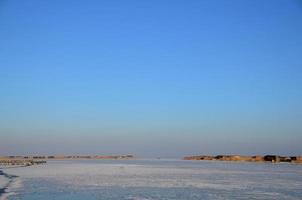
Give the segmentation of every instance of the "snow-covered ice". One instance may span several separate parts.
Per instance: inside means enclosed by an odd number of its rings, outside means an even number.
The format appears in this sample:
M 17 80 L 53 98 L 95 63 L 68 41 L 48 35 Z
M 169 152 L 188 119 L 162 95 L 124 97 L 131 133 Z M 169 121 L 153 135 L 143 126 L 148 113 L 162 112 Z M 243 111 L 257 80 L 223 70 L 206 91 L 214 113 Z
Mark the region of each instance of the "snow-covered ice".
M 45 165 L 40 165 L 23 168 L 18 168 L 6 169 L 5 172 L 19 176 L 22 183 L 17 195 L 8 197 L 10 199 L 113 199 L 141 200 L 152 199 L 251 199 L 302 199 L 302 165 L 284 164 L 242 163 L 169 160 L 124 160 L 108 161 L 99 160 L 97 161 L 50 161 Z

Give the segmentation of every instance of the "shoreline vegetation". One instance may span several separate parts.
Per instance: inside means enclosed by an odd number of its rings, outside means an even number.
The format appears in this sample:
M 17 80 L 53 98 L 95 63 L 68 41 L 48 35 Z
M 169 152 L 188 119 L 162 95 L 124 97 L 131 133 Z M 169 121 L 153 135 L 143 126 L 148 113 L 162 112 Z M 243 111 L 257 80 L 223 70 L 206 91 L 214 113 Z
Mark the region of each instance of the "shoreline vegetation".
M 287 156 L 271 155 L 267 155 L 263 156 L 259 155 L 252 156 L 234 155 L 220 155 L 214 156 L 204 155 L 200 155 L 198 156 L 187 156 L 182 159 L 185 160 L 206 160 L 211 161 L 209 160 L 218 161 L 230 161 L 239 162 L 237 161 L 246 162 L 263 162 L 278 163 L 282 162 L 289 163 L 293 163 L 302 164 L 302 156 Z
M 0 156 L 0 166 L 7 165 L 27 166 L 43 164 L 47 163 L 48 160 L 118 160 L 133 159 L 136 158 L 132 155 L 123 155 L 103 156 L 95 155 L 97 156 L 81 155 L 70 155 L 68 156 L 60 155 L 58 156 Z M 302 156 L 290 156 L 268 155 L 263 156 L 259 155 L 252 156 L 238 155 L 219 155 L 215 156 L 205 155 L 198 155 L 196 156 L 188 156 L 181 158 L 184 160 L 190 160 L 221 161 L 244 162 L 249 162 L 282 163 L 293 163 L 302 164 Z
M 29 166 L 33 165 L 44 164 L 49 160 L 88 160 L 107 159 L 111 160 L 124 159 L 132 159 L 135 157 L 132 155 L 124 155 L 104 156 L 83 156 L 79 155 L 65 156 L 61 155 L 59 156 L 0 156 L 0 165 L 16 165 L 21 166 L 19 165 L 25 166 Z
M 41 160 L 25 159 L 4 159 L 0 158 L 0 167 L 1 165 L 4 166 L 10 165 L 25 166 L 29 166 L 34 165 L 45 164 L 46 162 L 45 160 Z

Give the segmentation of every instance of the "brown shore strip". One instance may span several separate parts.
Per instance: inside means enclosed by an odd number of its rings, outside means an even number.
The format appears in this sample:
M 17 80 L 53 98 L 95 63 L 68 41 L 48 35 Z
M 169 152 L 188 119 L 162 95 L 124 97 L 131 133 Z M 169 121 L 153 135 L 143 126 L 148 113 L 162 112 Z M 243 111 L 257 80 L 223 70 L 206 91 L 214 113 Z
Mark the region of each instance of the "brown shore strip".
M 46 162 L 45 160 L 41 160 L 25 159 L 14 159 L 2 158 L 1 156 L 0 161 L 0 165 L 10 165 L 27 166 L 42 164 L 45 164 Z
M 46 163 L 47 160 L 89 160 L 106 159 L 110 159 L 114 160 L 119 159 L 132 159 L 135 157 L 132 155 L 123 155 L 105 156 L 101 156 L 97 155 L 97 156 L 72 155 L 68 156 L 61 155 L 57 156 L 0 156 L 0 165 L 18 165 L 29 166 L 37 164 L 42 164 Z
M 302 156 L 287 156 L 271 155 L 267 155 L 263 156 L 259 155 L 253 156 L 233 155 L 222 155 L 212 156 L 204 155 L 200 155 L 198 156 L 187 156 L 182 159 L 185 160 L 205 160 L 224 161 L 231 161 L 256 162 L 265 162 L 278 163 L 282 162 L 291 163 L 297 163 L 302 164 Z

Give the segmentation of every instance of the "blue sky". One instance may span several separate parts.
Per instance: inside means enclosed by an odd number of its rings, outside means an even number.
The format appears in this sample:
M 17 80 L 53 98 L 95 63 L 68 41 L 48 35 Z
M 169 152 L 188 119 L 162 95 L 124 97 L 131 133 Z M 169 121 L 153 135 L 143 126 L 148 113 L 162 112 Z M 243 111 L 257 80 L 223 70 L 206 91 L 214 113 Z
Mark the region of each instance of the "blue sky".
M 235 0 L 193 1 L 64 1 L 58 0 L 46 1 L 30 0 L 26 1 L 2 0 L 0 7 L 0 154 L 117 154 L 130 153 L 141 156 L 179 157 L 194 154 L 217 154 L 221 153 L 254 154 L 276 153 L 281 154 L 302 154 L 302 105 L 302 2 L 293 0 L 247 1 Z

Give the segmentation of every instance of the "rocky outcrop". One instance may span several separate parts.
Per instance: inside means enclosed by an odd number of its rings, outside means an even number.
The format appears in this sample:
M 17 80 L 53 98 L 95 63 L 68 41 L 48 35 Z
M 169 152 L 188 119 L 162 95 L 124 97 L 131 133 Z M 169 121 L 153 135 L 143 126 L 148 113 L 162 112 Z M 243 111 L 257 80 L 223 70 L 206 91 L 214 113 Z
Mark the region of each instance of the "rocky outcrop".
M 259 155 L 252 156 L 232 155 L 224 155 L 210 156 L 203 155 L 199 156 L 189 156 L 182 158 L 185 160 L 208 160 L 227 161 L 232 161 L 251 162 L 270 162 L 274 163 L 285 162 L 298 163 L 302 163 L 302 156 L 298 156 L 290 157 L 274 155 L 267 155 L 263 156 Z

